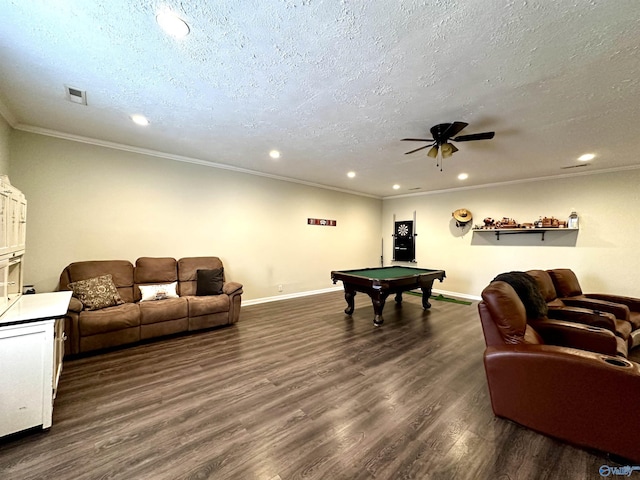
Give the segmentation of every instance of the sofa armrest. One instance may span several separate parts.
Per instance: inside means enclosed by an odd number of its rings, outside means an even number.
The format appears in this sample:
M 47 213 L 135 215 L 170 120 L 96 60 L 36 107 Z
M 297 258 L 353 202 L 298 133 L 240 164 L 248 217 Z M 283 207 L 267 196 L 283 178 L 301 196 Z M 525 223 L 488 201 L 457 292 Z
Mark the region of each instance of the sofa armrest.
M 616 335 L 611 331 L 604 328 L 557 320 L 545 320 L 537 322 L 531 322 L 532 326 L 542 337 L 547 344 L 573 348 L 614 356 L 618 355 Z
M 228 295 L 230 300 L 229 321 L 230 324 L 234 324 L 238 322 L 240 313 L 241 305 L 241 296 L 243 292 L 243 285 L 239 283 L 235 282 L 225 282 L 223 286 L 223 293 Z
M 626 305 L 595 299 L 591 299 L 584 297 L 580 298 L 561 298 L 562 302 L 570 306 L 574 306 L 591 309 L 595 311 L 606 312 L 613 314 L 617 318 L 621 320 L 629 320 L 630 316 L 630 309 Z
M 70 311 L 78 313 L 82 311 L 84 307 L 84 306 L 81 301 L 74 297 L 71 297 L 68 309 Z
M 548 317 L 553 319 L 604 328 L 612 332 L 616 332 L 615 317 L 612 313 L 598 311 L 598 313 L 586 308 L 576 307 L 563 307 L 559 308 L 548 308 Z
M 64 351 L 65 356 L 70 355 L 74 355 L 80 353 L 79 323 L 79 313 L 69 310 L 65 317 L 65 333 L 66 337 Z
M 238 293 L 242 293 L 242 291 L 243 285 L 239 283 L 235 282 L 226 282 L 223 286 L 223 293 L 228 295 L 232 295 Z
M 592 293 L 594 294 L 585 294 L 584 296 L 590 299 L 595 299 L 625 305 L 632 311 L 640 312 L 640 299 L 631 297 L 611 294 Z

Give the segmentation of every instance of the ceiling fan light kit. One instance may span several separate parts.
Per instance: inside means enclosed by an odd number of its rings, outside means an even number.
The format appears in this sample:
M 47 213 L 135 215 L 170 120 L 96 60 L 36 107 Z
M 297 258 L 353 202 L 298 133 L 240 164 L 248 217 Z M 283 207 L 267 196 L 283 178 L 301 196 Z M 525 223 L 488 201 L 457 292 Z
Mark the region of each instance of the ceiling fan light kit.
M 486 132 L 474 134 L 455 136 L 468 126 L 468 123 L 456 121 L 457 122 L 439 124 L 432 127 L 430 131 L 433 138 L 429 139 L 405 138 L 401 141 L 414 141 L 427 142 L 428 145 L 404 153 L 409 154 L 431 147 L 427 154 L 428 157 L 437 158 L 439 150 L 442 158 L 450 158 L 456 152 L 460 150 L 450 142 L 458 142 L 482 140 L 492 139 L 496 132 Z M 442 172 L 441 161 L 439 166 Z

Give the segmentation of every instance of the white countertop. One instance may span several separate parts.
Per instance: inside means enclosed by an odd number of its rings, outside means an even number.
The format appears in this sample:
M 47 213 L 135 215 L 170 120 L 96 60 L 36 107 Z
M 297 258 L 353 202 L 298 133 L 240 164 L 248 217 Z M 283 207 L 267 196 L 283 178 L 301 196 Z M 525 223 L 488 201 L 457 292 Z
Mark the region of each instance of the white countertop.
M 64 317 L 67 312 L 72 291 L 61 291 L 57 292 L 23 295 L 0 317 L 0 326 L 18 323 L 22 323 L 47 319 L 51 319 Z

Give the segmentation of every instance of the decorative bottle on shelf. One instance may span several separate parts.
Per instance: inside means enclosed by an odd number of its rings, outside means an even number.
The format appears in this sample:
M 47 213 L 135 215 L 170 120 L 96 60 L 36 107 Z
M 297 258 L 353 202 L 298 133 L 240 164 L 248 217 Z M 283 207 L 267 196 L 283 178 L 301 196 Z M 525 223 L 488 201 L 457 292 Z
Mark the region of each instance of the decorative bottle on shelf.
M 578 219 L 579 221 L 576 211 L 572 211 L 568 219 L 568 228 L 572 228 L 577 229 L 578 227 Z

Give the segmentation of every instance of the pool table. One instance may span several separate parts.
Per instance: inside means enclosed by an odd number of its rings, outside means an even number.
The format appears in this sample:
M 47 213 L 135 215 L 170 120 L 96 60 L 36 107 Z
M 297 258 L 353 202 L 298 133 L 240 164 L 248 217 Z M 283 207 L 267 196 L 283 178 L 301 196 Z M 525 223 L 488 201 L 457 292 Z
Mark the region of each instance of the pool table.
M 345 296 L 348 305 L 344 312 L 350 316 L 354 310 L 354 298 L 357 292 L 367 293 L 371 297 L 374 310 L 374 325 L 379 326 L 383 324 L 382 312 L 388 295 L 395 292 L 395 302 L 402 303 L 402 292 L 420 288 L 422 292 L 422 304 L 424 309 L 430 308 L 429 298 L 431 294 L 433 282 L 437 278 L 441 283 L 446 276 L 445 271 L 401 266 L 392 266 L 388 267 L 370 268 L 352 270 L 332 271 L 331 277 L 334 284 L 341 280 L 344 286 Z

